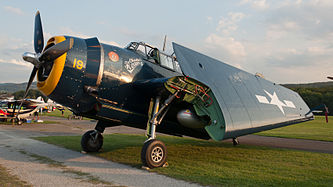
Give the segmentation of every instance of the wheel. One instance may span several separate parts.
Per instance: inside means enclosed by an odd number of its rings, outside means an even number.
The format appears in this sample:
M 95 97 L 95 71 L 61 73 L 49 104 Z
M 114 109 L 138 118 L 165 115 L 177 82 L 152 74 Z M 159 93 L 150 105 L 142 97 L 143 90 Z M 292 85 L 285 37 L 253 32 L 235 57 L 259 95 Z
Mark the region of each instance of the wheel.
M 17 125 L 22 125 L 23 124 L 23 120 L 22 120 L 18 118 L 16 118 L 15 121 Z
M 81 141 L 81 146 L 83 151 L 88 152 L 95 152 L 99 151 L 102 147 L 103 143 L 103 136 L 99 133 L 94 130 L 89 130 L 91 131 L 88 131 L 82 136 Z M 96 134 L 97 133 L 98 133 L 97 137 L 95 140 Z
M 141 158 L 143 165 L 144 165 L 150 168 L 154 168 L 163 166 L 166 163 L 167 155 L 166 147 L 164 143 L 158 140 L 154 139 L 152 140 L 150 140 L 143 145 L 141 153 Z
M 22 125 L 23 123 L 23 121 L 22 120 L 18 120 L 17 123 L 17 125 Z
M 233 145 L 235 146 L 239 144 L 239 142 L 237 138 L 233 138 Z

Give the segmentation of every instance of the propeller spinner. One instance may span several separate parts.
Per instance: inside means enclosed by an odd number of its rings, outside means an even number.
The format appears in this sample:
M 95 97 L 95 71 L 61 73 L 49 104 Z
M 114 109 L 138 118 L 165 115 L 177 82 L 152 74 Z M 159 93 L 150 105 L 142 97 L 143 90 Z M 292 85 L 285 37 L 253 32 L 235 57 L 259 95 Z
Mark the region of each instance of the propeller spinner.
M 17 116 L 18 118 L 18 115 L 22 106 L 23 102 L 27 95 L 30 87 L 34 79 L 39 68 L 43 66 L 46 62 L 51 62 L 53 61 L 68 51 L 73 47 L 74 41 L 72 38 L 66 40 L 53 46 L 43 50 L 44 46 L 44 41 L 42 25 L 41 19 L 39 10 L 37 12 L 35 17 L 34 38 L 34 47 L 35 53 L 27 52 L 25 52 L 22 56 L 25 61 L 32 63 L 34 67 L 30 75 L 30 76 L 25 92 L 22 102 L 21 102 Z

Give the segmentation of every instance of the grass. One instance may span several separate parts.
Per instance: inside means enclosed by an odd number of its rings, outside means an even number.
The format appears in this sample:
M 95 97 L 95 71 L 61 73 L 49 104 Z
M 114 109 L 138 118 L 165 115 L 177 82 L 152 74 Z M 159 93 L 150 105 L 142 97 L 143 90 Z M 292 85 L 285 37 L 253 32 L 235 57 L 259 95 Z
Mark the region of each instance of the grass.
M 157 168 L 149 170 L 162 174 L 179 179 L 195 182 L 204 185 L 223 186 L 333 186 L 333 154 L 315 153 L 254 146 L 241 145 L 234 148 L 230 143 L 206 141 L 188 138 L 183 138 L 164 136 L 158 138 L 167 144 L 169 168 Z M 110 160 L 130 165 L 139 168 L 141 167 L 140 155 L 142 145 L 145 139 L 145 136 L 135 135 L 114 134 L 104 136 L 104 150 L 93 155 Z M 53 137 L 40 137 L 36 139 L 74 150 L 80 151 L 80 136 L 55 136 Z
M 305 139 L 314 140 L 329 141 L 333 141 L 333 116 L 329 116 L 329 120 L 328 118 L 329 123 L 326 123 L 325 118 L 325 116 L 316 116 L 314 120 L 303 123 L 288 126 L 271 130 L 258 133 L 256 133 L 257 135 L 266 136 L 281 137 L 286 138 L 290 138 Z
M 46 116 L 59 117 L 68 119 L 68 116 L 72 115 L 71 116 L 74 114 L 68 109 L 66 107 L 64 110 L 64 114 L 63 116 L 61 111 L 57 109 L 49 113 L 48 112 L 44 112 L 42 115 L 42 116 Z M 83 117 L 83 120 L 92 120 L 89 118 Z
M 42 116 L 48 116 L 59 117 L 68 118 L 69 115 L 72 115 L 72 112 L 66 108 L 65 107 L 64 114 L 62 117 L 62 113 L 59 109 L 58 111 L 57 109 L 49 113 L 48 112 L 44 112 L 43 111 Z
M 32 185 L 28 185 L 25 181 L 20 180 L 18 177 L 11 174 L 10 174 L 8 170 L 0 165 L 0 182 L 1 186 L 19 186 L 17 187 L 26 186 L 30 186 Z

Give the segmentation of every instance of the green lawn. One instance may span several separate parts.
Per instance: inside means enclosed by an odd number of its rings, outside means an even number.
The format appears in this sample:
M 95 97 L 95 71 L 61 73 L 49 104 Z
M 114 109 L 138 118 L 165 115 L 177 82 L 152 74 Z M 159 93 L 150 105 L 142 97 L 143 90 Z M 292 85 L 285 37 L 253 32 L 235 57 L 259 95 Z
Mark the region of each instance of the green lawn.
M 42 116 L 48 116 L 57 117 L 68 118 L 69 115 L 73 115 L 73 114 L 69 109 L 65 108 L 64 113 L 64 114 L 63 116 L 61 111 L 57 109 L 49 113 L 47 112 L 43 112 Z M 92 120 L 89 118 L 83 117 L 83 120 Z
M 68 118 L 68 115 L 72 115 L 72 112 L 66 108 L 65 108 L 64 112 L 64 116 L 62 116 L 62 112 L 61 111 L 57 109 L 49 113 L 47 112 L 43 112 L 42 116 L 46 116 L 61 117 Z
M 151 171 L 170 176 L 176 178 L 199 183 L 203 185 L 224 186 L 333 186 L 333 154 L 314 153 L 254 146 L 239 145 L 235 147 L 228 143 L 207 141 L 185 138 L 162 136 L 157 137 L 166 143 L 168 151 L 168 159 L 169 167 L 152 169 Z M 114 134 L 104 136 L 104 142 L 103 151 L 94 155 L 110 160 L 126 164 L 140 168 L 141 164 L 140 158 L 141 148 L 145 139 L 145 136 L 135 135 Z M 79 136 L 58 136 L 56 137 L 41 137 L 36 139 L 58 145 L 81 152 Z
M 315 120 L 310 121 L 303 123 L 288 126 L 271 130 L 258 133 L 256 135 L 269 136 L 288 138 L 307 139 L 313 140 L 332 141 L 333 141 L 333 116 L 329 116 L 329 123 L 326 123 L 325 118 L 324 116 L 315 116 Z

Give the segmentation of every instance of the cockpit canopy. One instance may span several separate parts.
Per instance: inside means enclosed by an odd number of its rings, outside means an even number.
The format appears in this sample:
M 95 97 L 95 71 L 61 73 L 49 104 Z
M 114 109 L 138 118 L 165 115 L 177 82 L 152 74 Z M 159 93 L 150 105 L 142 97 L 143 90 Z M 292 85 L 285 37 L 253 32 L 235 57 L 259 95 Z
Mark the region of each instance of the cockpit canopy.
M 174 52 L 172 55 L 168 55 L 162 52 L 157 48 L 143 42 L 132 42 L 126 46 L 126 48 L 135 52 L 141 56 L 148 61 L 155 63 L 164 67 L 168 69 L 182 73 L 181 69 L 177 61 L 176 62 L 176 57 L 174 56 Z

